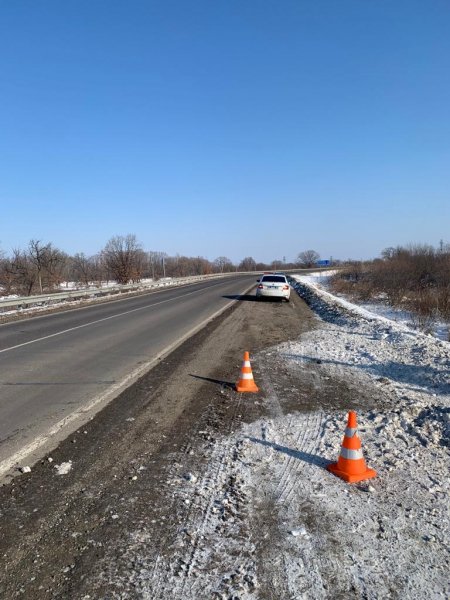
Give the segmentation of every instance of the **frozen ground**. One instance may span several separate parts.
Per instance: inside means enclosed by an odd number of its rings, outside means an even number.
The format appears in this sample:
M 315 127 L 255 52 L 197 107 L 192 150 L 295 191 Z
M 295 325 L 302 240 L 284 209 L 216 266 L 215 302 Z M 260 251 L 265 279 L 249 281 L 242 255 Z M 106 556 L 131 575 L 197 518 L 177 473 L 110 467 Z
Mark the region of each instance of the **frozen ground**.
M 117 591 L 110 597 L 156 599 L 291 600 L 326 598 L 361 598 L 436 599 L 449 597 L 449 528 L 450 344 L 410 330 L 404 326 L 365 312 L 303 281 L 296 287 L 321 319 L 316 329 L 302 335 L 300 339 L 261 352 L 254 358 L 261 373 L 268 416 L 243 425 L 239 419 L 246 403 L 255 402 L 250 395 L 237 395 L 235 423 L 218 437 L 201 430 L 208 441 L 206 467 L 186 471 L 186 461 L 172 464 L 170 484 L 174 506 L 189 506 L 169 547 L 155 558 L 152 552 L 152 536 L 146 525 L 133 529 L 123 541 L 123 560 L 132 567 L 120 575 L 108 564 L 109 581 Z M 338 457 L 348 410 L 336 412 L 320 404 L 320 390 L 325 381 L 349 381 L 360 392 L 359 431 L 368 465 L 378 471 L 378 478 L 349 486 L 323 468 Z M 301 377 L 314 366 L 319 401 L 307 411 L 285 410 L 283 391 L 276 386 L 273 374 L 283 372 Z M 345 407 L 345 398 L 336 398 L 337 405 Z
M 392 321 L 404 325 L 410 329 L 418 329 L 417 318 L 409 311 L 390 306 L 382 297 L 379 301 L 367 302 L 349 302 L 341 295 L 337 296 L 333 295 L 334 298 L 340 298 L 342 306 L 351 306 L 355 311 L 357 306 L 362 312 L 361 314 L 368 316 L 368 313 L 386 318 L 388 321 Z M 294 276 L 297 281 L 306 284 L 310 287 L 322 292 L 330 291 L 329 286 L 329 278 L 337 272 L 333 270 L 329 270 L 300 276 Z M 430 333 L 439 339 L 449 342 L 450 336 L 450 324 L 440 320 L 434 320 L 429 323 Z

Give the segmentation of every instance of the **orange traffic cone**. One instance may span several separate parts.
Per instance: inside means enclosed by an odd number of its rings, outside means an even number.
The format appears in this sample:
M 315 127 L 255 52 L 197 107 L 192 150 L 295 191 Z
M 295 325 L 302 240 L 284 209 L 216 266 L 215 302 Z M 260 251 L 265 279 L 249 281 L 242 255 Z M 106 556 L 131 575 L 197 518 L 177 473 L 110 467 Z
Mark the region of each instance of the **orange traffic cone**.
M 241 370 L 240 378 L 236 385 L 236 390 L 239 392 L 258 392 L 259 390 L 254 381 L 250 361 L 249 356 L 249 352 L 244 352 L 244 358 Z
M 368 468 L 362 454 L 361 446 L 361 442 L 356 432 L 357 428 L 357 416 L 355 411 L 350 411 L 348 415 L 348 421 L 344 436 L 340 454 L 337 462 L 327 466 L 327 469 L 337 476 L 343 479 L 347 482 L 352 483 L 372 478 L 377 475 L 376 471 Z

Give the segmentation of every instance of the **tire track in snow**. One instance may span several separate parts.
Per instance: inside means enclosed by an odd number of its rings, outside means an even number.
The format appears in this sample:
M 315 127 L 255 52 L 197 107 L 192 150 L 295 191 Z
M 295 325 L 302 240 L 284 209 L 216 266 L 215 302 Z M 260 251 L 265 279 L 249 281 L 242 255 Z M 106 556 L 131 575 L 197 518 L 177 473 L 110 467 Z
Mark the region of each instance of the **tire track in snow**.
M 284 490 L 284 495 L 278 498 L 278 502 L 289 504 L 293 494 L 299 484 L 304 490 L 304 477 L 299 478 L 304 470 L 311 472 L 312 478 L 315 469 L 320 461 L 320 458 L 315 455 L 319 446 L 322 437 L 323 425 L 323 412 L 309 413 L 306 417 L 306 421 L 303 434 L 299 434 L 298 441 L 295 449 L 299 454 L 299 458 L 293 458 L 293 465 L 291 461 L 291 470 L 288 476 Z M 302 452 L 309 460 L 314 461 L 314 466 L 304 461 L 301 457 Z
M 268 378 L 263 376 L 264 389 L 268 391 L 267 403 L 273 420 L 286 419 L 286 425 L 283 429 L 285 434 L 282 438 L 270 439 L 270 423 L 261 426 L 264 441 L 278 454 L 277 459 L 283 458 L 283 464 L 278 467 L 273 463 L 272 477 L 276 480 L 273 490 L 274 508 L 278 507 L 277 525 L 278 531 L 284 531 L 290 546 L 294 539 L 300 541 L 290 550 L 296 553 L 297 568 L 292 570 L 292 562 L 286 560 L 286 555 L 282 553 L 279 576 L 266 582 L 271 600 L 288 599 L 293 600 L 322 597 L 326 586 L 322 574 L 327 573 L 338 573 L 339 566 L 333 555 L 328 552 L 316 552 L 307 544 L 302 544 L 299 538 L 289 537 L 285 523 L 295 518 L 293 514 L 301 516 L 307 509 L 312 493 L 312 483 L 317 479 L 318 469 L 323 468 L 328 461 L 318 455 L 324 433 L 326 418 L 323 411 L 285 416 L 279 394 Z M 321 531 L 320 526 L 316 524 L 315 530 L 310 532 L 314 537 L 314 542 L 317 546 L 326 548 L 325 539 L 325 532 Z M 291 552 L 286 547 L 285 552 Z
M 276 482 L 273 488 L 273 500 L 276 514 L 276 526 L 278 532 L 285 530 L 284 518 L 289 511 L 289 505 L 293 498 L 294 493 L 304 496 L 309 480 L 314 478 L 314 467 L 310 462 L 322 462 L 315 455 L 320 445 L 323 429 L 324 417 L 323 412 L 309 412 L 302 415 L 298 413 L 292 416 L 285 416 L 282 403 L 269 375 L 270 368 L 262 368 L 262 384 L 267 394 L 266 403 L 272 420 L 287 419 L 286 431 L 288 435 L 283 439 L 271 439 L 271 422 L 263 421 L 261 425 L 261 436 L 263 441 L 277 453 L 277 459 L 283 459 L 282 467 L 272 469 L 272 476 Z M 319 598 L 323 590 L 321 572 L 324 567 L 318 564 L 312 564 L 307 553 L 299 548 L 297 558 L 302 566 L 294 573 L 288 568 L 285 554 L 281 554 L 280 559 L 279 576 L 266 580 L 265 584 L 271 600 L 297 600 L 304 596 L 299 596 L 299 576 L 303 579 L 305 570 L 312 571 L 313 575 L 312 579 L 318 582 L 318 588 L 312 583 L 312 589 L 317 589 Z M 311 589 L 311 582 L 307 582 L 303 589 Z M 294 432 L 294 423 L 296 428 Z
M 308 502 L 309 489 L 314 478 L 315 462 L 315 453 L 319 447 L 323 425 L 323 414 L 319 412 L 302 415 L 296 415 L 296 419 L 290 418 L 288 424 L 288 431 L 292 431 L 293 423 L 298 428 L 298 432 L 293 437 L 295 441 L 291 449 L 294 452 L 287 457 L 276 491 L 276 497 L 275 501 L 282 511 L 279 516 L 282 520 L 285 513 L 289 513 L 291 506 L 299 506 L 300 510 L 298 514 L 302 517 L 302 505 Z M 283 559 L 283 569 L 289 598 L 298 598 L 299 587 L 315 590 L 320 595 L 323 590 L 322 574 L 331 567 L 328 559 L 321 558 L 315 560 L 317 555 L 309 551 L 309 546 L 299 543 L 296 548 L 299 569 L 294 572 L 288 568 L 285 557 Z
M 188 505 L 182 502 L 183 496 L 175 493 L 168 502 L 166 510 L 173 515 L 177 515 L 183 524 L 177 531 L 175 541 L 169 530 L 161 536 L 157 542 L 150 567 L 137 576 L 137 588 L 141 588 L 144 598 L 151 600 L 166 600 L 168 592 L 178 594 L 182 597 L 185 579 L 190 576 L 201 534 L 196 524 L 197 515 L 202 515 L 203 527 L 206 521 L 209 505 L 205 506 L 204 498 L 199 495 L 194 495 L 194 500 Z M 204 414 L 205 418 L 198 421 L 191 433 L 190 439 L 184 443 L 179 452 L 173 454 L 172 465 L 165 479 L 169 483 L 168 490 L 171 482 L 180 480 L 180 466 L 187 463 L 194 447 L 193 440 L 206 433 L 208 414 Z M 212 449 L 212 453 L 207 459 L 208 463 L 217 467 L 217 472 L 212 475 L 209 468 L 195 484 L 195 488 L 203 490 L 215 489 L 215 481 L 219 477 L 223 455 L 223 448 L 216 440 Z M 187 558 L 182 549 L 176 551 L 177 562 L 171 563 L 167 556 L 164 556 L 164 550 L 169 550 L 180 541 L 185 548 L 186 532 L 191 529 L 195 531 L 195 536 L 192 540 L 193 547 L 190 551 Z M 240 404 L 240 399 L 233 398 L 234 408 L 232 417 L 229 425 L 230 429 L 234 427 Z M 137 552 L 142 555 L 146 551 L 145 545 L 138 545 Z M 183 498 L 192 497 L 191 489 L 189 495 Z
M 213 507 L 220 487 L 221 475 L 227 469 L 232 447 L 236 443 L 232 433 L 240 425 L 238 415 L 241 409 L 242 399 L 242 394 L 233 394 L 232 399 L 235 405 L 232 417 L 227 429 L 227 435 L 220 443 L 216 443 L 214 450 L 215 457 L 212 461 L 212 469 L 214 473 L 212 481 L 211 492 L 207 500 L 206 510 L 200 506 L 198 508 L 204 511 L 201 525 L 196 537 L 188 570 L 186 572 L 181 591 L 183 598 L 192 598 L 192 600 L 198 600 L 199 596 L 198 588 L 203 583 L 198 579 L 192 580 L 191 576 L 196 565 L 200 562 L 199 555 L 201 548 L 201 542 L 207 529 L 207 524 L 211 520 Z M 185 589 L 189 586 L 188 590 Z
M 194 591 L 201 583 L 193 578 L 197 566 L 201 564 L 201 559 L 202 542 L 212 516 L 212 510 L 217 497 L 221 489 L 221 475 L 227 467 L 227 459 L 230 455 L 234 440 L 231 434 L 239 423 L 238 418 L 242 400 L 240 394 L 233 394 L 231 398 L 234 405 L 233 413 L 227 427 L 227 436 L 221 441 L 215 440 L 212 450 L 208 458 L 208 467 L 196 485 L 199 490 L 207 490 L 207 495 L 196 495 L 198 501 L 190 504 L 189 508 L 183 517 L 183 527 L 177 532 L 181 540 L 185 537 L 185 532 L 191 530 L 195 533 L 191 540 L 191 547 L 188 552 L 180 556 L 179 563 L 176 569 L 167 570 L 167 562 L 159 555 L 153 570 L 151 589 L 153 594 L 152 598 L 165 598 L 168 591 L 176 598 L 197 599 L 201 597 Z M 188 443 L 185 448 L 185 454 L 189 454 L 192 446 Z M 196 433 L 205 428 L 204 424 L 200 423 L 196 429 Z M 181 497 L 175 496 L 174 505 L 179 503 Z M 198 519 L 201 514 L 201 519 L 199 524 Z

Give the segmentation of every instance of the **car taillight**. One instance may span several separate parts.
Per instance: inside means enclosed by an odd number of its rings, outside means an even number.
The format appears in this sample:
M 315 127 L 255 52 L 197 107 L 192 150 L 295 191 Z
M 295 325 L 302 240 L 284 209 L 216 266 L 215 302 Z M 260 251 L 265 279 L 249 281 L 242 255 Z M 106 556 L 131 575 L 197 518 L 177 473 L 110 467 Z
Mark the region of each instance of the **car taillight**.
M 284 287 L 283 285 L 283 290 L 288 290 L 289 288 L 288 284 L 287 286 L 286 284 Z
M 259 289 L 263 289 L 263 285 L 261 284 L 256 287 Z

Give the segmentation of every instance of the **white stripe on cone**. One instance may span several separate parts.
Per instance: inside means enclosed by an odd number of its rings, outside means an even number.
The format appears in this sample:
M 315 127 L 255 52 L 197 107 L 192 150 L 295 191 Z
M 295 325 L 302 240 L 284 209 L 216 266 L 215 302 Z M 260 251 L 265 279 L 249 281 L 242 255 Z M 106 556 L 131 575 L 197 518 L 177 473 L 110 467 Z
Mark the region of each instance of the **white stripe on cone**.
M 249 380 L 253 380 L 253 376 L 252 373 L 242 373 L 241 375 L 241 379 L 244 380 L 248 379 Z
M 340 454 L 343 458 L 348 459 L 355 459 L 353 460 L 362 459 L 363 457 L 362 451 L 361 449 L 357 450 L 348 449 L 342 446 Z
M 347 427 L 345 431 L 345 436 L 348 437 L 353 437 L 358 429 L 354 428 Z

